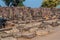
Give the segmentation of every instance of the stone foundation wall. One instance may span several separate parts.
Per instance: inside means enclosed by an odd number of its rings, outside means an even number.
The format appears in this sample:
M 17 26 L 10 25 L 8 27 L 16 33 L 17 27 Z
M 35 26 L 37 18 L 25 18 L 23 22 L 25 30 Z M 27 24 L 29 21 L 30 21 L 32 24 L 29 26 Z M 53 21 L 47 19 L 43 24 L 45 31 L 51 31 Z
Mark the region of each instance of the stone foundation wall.
M 34 20 L 43 18 L 46 19 L 53 19 L 50 17 L 53 17 L 57 18 L 55 16 L 59 17 L 60 15 L 60 9 L 54 8 L 33 8 L 21 7 L 0 7 L 0 16 L 5 17 L 3 18 L 12 19 L 10 20 L 15 19 L 24 20 L 22 21 L 27 20 L 32 20 L 33 19 Z

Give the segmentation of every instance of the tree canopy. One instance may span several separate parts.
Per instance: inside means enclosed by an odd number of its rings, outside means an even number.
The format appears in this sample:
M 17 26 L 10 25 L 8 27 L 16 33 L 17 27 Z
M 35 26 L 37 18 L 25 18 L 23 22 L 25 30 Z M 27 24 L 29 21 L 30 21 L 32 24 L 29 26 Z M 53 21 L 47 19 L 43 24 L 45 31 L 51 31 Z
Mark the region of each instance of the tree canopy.
M 42 7 L 46 7 L 51 8 L 55 7 L 60 4 L 60 0 L 44 0 L 41 6 Z
M 52 8 L 55 7 L 60 4 L 60 0 L 44 0 L 41 6 L 42 7 Z M 23 2 L 26 0 L 2 0 L 4 1 L 6 5 L 11 7 L 12 6 L 24 6 Z
M 26 1 L 24 0 L 3 0 L 7 6 L 24 6 L 23 3 L 23 1 Z

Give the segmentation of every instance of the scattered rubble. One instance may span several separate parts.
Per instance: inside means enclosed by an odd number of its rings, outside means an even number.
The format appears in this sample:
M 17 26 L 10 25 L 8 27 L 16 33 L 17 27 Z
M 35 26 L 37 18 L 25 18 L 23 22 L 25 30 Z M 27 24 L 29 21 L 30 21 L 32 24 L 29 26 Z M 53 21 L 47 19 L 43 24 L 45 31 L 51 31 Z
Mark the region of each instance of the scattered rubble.
M 54 21 L 56 22 L 52 21 L 51 23 L 48 21 L 44 21 L 42 22 L 36 22 L 25 24 L 16 24 L 14 28 L 13 26 L 10 30 L 4 29 L 2 30 L 0 34 L 0 37 L 4 39 L 5 38 L 10 37 L 17 38 L 21 38 L 21 37 L 30 39 L 31 38 L 35 38 L 33 37 L 39 36 L 46 35 L 54 31 L 54 28 L 56 26 L 60 25 L 58 21 Z M 14 23 L 10 22 L 12 23 L 12 25 L 16 23 Z M 52 25 L 52 23 L 53 23 L 53 24 Z M 8 28 L 9 28 L 9 27 L 8 26 Z M 3 32 L 3 30 L 4 30 L 4 31 Z M 53 27 L 53 26 L 54 26 L 54 27 Z

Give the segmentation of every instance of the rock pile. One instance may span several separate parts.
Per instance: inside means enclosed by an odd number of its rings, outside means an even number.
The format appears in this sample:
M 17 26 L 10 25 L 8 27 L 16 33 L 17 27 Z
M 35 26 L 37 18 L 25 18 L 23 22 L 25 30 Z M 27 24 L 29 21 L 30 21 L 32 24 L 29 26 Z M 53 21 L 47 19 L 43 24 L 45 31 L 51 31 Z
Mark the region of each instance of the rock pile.
M 51 20 L 47 20 L 49 21 L 36 22 L 38 21 L 30 23 L 25 24 L 27 23 L 22 23 L 22 24 L 18 22 L 20 21 L 16 22 L 18 21 L 13 22 L 13 21 L 8 22 L 9 24 L 8 28 L 11 28 L 9 30 L 5 29 L 2 29 L 1 33 L 0 31 L 0 39 L 3 40 L 7 38 L 8 39 L 13 38 L 11 39 L 18 40 L 15 38 L 22 38 L 20 37 L 25 38 L 30 38 L 28 39 L 33 38 L 37 36 L 39 36 L 46 35 L 52 32 L 54 32 L 54 27 L 56 27 L 60 26 L 60 21 L 58 20 L 53 20 L 55 21 Z M 3 30 L 4 30 L 4 31 L 3 32 Z

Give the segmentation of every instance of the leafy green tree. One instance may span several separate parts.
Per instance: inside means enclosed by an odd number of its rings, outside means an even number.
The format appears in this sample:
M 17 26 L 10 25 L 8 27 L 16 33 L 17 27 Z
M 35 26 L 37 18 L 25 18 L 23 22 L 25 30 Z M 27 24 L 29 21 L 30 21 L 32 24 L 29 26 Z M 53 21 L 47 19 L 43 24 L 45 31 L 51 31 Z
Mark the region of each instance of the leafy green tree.
M 44 0 L 41 6 L 42 7 L 46 7 L 51 8 L 55 7 L 60 4 L 60 0 Z
M 24 0 L 3 0 L 7 6 L 24 6 L 23 3 L 23 1 L 26 1 Z

